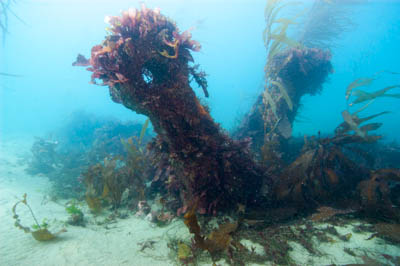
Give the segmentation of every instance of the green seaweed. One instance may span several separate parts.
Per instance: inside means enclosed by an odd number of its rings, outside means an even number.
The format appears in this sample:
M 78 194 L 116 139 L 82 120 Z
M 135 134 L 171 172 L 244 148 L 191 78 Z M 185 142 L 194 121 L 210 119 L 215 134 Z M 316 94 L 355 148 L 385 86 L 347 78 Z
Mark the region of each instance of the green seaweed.
M 66 205 L 65 209 L 66 211 L 70 216 L 68 219 L 67 223 L 71 225 L 85 226 L 83 225 L 85 225 L 84 216 L 84 215 L 81 209 L 77 206 L 77 202 L 74 200 L 73 200 Z
M 74 204 L 69 204 L 71 205 L 66 206 L 66 208 L 65 208 L 68 214 L 72 215 L 77 214 L 81 214 L 82 212 L 83 211 Z
M 49 226 L 48 221 L 45 217 L 40 225 L 39 225 L 35 223 L 36 224 L 31 225 L 31 229 L 32 228 L 35 230 L 43 229 L 47 229 Z

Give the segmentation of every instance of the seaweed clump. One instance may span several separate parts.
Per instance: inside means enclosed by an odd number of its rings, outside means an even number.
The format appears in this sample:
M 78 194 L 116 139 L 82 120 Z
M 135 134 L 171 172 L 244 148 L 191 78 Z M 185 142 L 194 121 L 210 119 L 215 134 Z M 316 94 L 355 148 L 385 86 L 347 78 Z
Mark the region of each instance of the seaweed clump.
M 360 195 L 360 201 L 364 213 L 371 217 L 378 217 L 382 219 L 400 221 L 400 209 L 399 211 L 400 201 L 398 195 L 400 191 L 400 169 L 380 169 L 372 172 L 370 179 L 360 182 L 358 186 L 358 191 Z
M 92 212 L 97 213 L 102 210 L 103 203 L 109 202 L 114 210 L 120 207 L 123 194 L 125 191 L 138 201 L 145 200 L 145 182 L 147 178 L 146 174 L 148 166 L 148 161 L 145 152 L 142 147 L 148 123 L 148 119 L 143 125 L 139 137 L 131 137 L 127 140 L 120 140 L 126 151 L 126 156 L 115 156 L 111 158 L 105 158 L 103 162 L 91 166 L 83 174 L 84 178 L 83 180 L 86 186 L 86 191 L 85 198 L 88 205 Z
M 184 223 L 188 228 L 190 233 L 194 235 L 193 240 L 193 246 L 204 251 L 208 251 L 214 263 L 216 260 L 217 256 L 221 255 L 221 252 L 225 252 L 227 254 L 230 261 L 233 262 L 234 258 L 234 251 L 243 251 L 246 249 L 240 242 L 233 240 L 232 234 L 237 230 L 238 226 L 238 222 L 230 223 L 226 223 L 219 226 L 219 228 L 211 232 L 207 237 L 202 235 L 200 226 L 197 219 L 196 212 L 196 203 L 184 216 Z
M 343 33 L 348 32 L 355 28 L 355 23 L 352 21 L 349 7 L 353 3 L 336 0 L 315 0 L 309 12 L 309 16 L 304 19 L 304 26 L 299 31 L 299 42 L 305 46 L 319 48 L 328 49 L 336 46 L 338 41 Z
M 51 196 L 55 198 L 80 198 L 84 196 L 85 190 L 84 183 L 81 176 L 89 167 L 98 163 L 103 163 L 105 158 L 118 157 L 127 157 L 128 151 L 126 146 L 121 139 L 128 139 L 135 135 L 139 135 L 141 131 L 143 123 L 133 122 L 122 122 L 115 119 L 106 119 L 81 111 L 76 111 L 71 114 L 63 125 L 57 129 L 48 137 L 36 138 L 31 148 L 32 156 L 28 163 L 27 172 L 32 175 L 41 174 L 47 177 L 51 183 Z M 140 149 L 144 147 L 151 137 L 151 131 L 147 130 L 141 138 Z
M 100 163 L 90 167 L 84 174 L 84 180 L 86 187 L 86 195 L 85 199 L 91 211 L 95 213 L 99 213 L 102 209 L 103 201 L 109 201 L 114 209 L 118 208 L 121 202 L 122 194 L 127 186 L 126 181 L 127 183 L 126 176 L 120 169 L 117 169 L 117 157 L 112 159 L 105 159 L 104 164 L 100 164 Z
M 84 214 L 81 209 L 81 208 L 78 207 L 75 201 L 72 201 L 67 205 L 65 209 L 70 216 L 69 217 L 67 221 L 68 224 L 76 226 L 85 226 L 85 223 Z
M 42 223 L 44 224 L 40 225 L 35 216 L 31 208 L 27 202 L 27 196 L 26 192 L 23 196 L 23 199 L 14 204 L 12 208 L 13 217 L 15 220 L 15 226 L 20 229 L 24 231 L 26 233 L 31 233 L 31 234 L 35 240 L 40 241 L 47 241 L 55 239 L 57 236 L 66 231 L 65 227 L 59 231 L 55 233 L 51 233 L 47 228 L 47 223 Z M 16 213 L 16 209 L 19 204 L 23 204 L 28 207 L 33 219 L 34 219 L 35 223 L 34 227 L 36 228 L 35 230 L 31 230 L 31 228 L 26 226 L 22 225 L 18 214 Z

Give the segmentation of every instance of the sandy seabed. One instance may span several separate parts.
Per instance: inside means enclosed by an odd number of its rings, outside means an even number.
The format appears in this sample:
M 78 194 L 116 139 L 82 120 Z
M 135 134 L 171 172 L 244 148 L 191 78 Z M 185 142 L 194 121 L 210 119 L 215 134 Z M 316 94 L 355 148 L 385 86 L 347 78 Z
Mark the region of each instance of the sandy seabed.
M 47 195 L 50 185 L 46 177 L 29 175 L 25 171 L 27 159 L 29 157 L 32 141 L 19 141 L 14 139 L 0 142 L 0 265 L 174 265 L 173 261 L 168 257 L 170 250 L 167 246 L 169 239 L 175 237 L 184 239 L 190 237 L 188 231 L 181 220 L 176 219 L 170 225 L 160 228 L 141 218 L 131 215 L 126 219 L 119 219 L 117 223 L 107 225 L 107 227 L 96 225 L 96 220 L 105 220 L 103 216 L 93 217 L 86 208 L 84 211 L 88 221 L 86 227 L 64 225 L 68 215 L 62 202 L 49 201 Z M 27 199 L 40 223 L 45 217 L 49 222 L 51 232 L 55 232 L 65 226 L 67 231 L 54 240 L 46 242 L 37 242 L 30 234 L 26 234 L 14 226 L 11 208 L 17 201 L 22 199 L 24 192 L 28 195 Z M 25 206 L 19 205 L 17 211 L 23 225 L 28 226 L 35 223 Z M 147 241 L 155 241 L 151 248 L 142 249 L 141 243 Z
M 25 172 L 33 139 L 15 138 L 0 141 L 0 265 L 55 265 L 59 266 L 64 265 L 179 265 L 177 259 L 172 256 L 168 243 L 173 239 L 190 240 L 190 234 L 181 219 L 174 219 L 172 223 L 164 227 L 158 227 L 143 218 L 137 217 L 132 213 L 127 219 L 119 219 L 114 223 L 105 226 L 98 225 L 96 221 L 106 218 L 101 216 L 95 217 L 84 207 L 85 216 L 88 221 L 86 227 L 65 225 L 68 215 L 62 201 L 56 202 L 48 200 L 48 193 L 50 185 L 46 177 L 42 176 L 31 176 Z M 316 257 L 311 255 L 297 243 L 292 244 L 293 250 L 290 254 L 291 258 L 300 265 L 321 265 L 363 263 L 361 259 L 342 252 L 344 247 L 362 250 L 368 255 L 381 253 L 400 256 L 400 247 L 388 244 L 378 237 L 368 241 L 365 240 L 371 235 L 352 232 L 350 227 L 336 227 L 340 234 L 352 233 L 351 241 L 320 244 L 319 249 L 324 256 Z M 54 240 L 46 242 L 37 242 L 31 235 L 27 234 L 15 227 L 11 209 L 14 204 L 21 199 L 25 192 L 28 196 L 28 201 L 40 223 L 45 217 L 51 225 L 49 229 L 52 233 L 66 226 L 67 231 Z M 35 224 L 26 206 L 19 205 L 17 211 L 23 225 L 27 226 Z M 263 253 L 263 248 L 258 244 L 253 243 L 249 240 L 242 240 L 241 243 L 248 247 L 255 247 L 256 252 Z M 147 241 L 153 242 L 153 246 L 142 250 L 141 244 Z M 381 258 L 377 258 L 385 265 L 395 265 Z M 217 265 L 228 265 L 223 261 L 219 261 Z M 210 262 L 203 265 L 212 265 Z

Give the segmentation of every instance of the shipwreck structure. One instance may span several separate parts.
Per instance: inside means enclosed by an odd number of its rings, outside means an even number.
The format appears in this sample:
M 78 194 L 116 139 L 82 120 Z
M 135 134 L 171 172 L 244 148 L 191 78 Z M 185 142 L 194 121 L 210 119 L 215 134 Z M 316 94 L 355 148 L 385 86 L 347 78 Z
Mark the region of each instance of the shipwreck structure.
M 349 159 L 347 145 L 375 141 L 379 138 L 372 136 L 366 138 L 367 132 L 377 127 L 368 126 L 364 135 L 350 133 L 352 120 L 357 128 L 361 122 L 349 114 L 334 137 L 305 139 L 303 149 L 290 161 L 282 162 L 282 156 L 288 150 L 287 145 L 292 132 L 292 125 L 298 111 L 302 97 L 307 94 L 316 95 L 332 70 L 331 53 L 323 49 L 308 47 L 287 38 L 286 31 L 292 21 L 288 19 L 276 19 L 281 7 L 268 4 L 266 10 L 266 23 L 265 42 L 268 54 L 265 89 L 231 138 L 213 120 L 207 107 L 200 102 L 190 85 L 191 81 L 196 81 L 208 98 L 206 75 L 194 63 L 191 53 L 200 50 L 200 44 L 192 39 L 190 31 L 180 32 L 175 23 L 160 13 L 159 9 L 148 9 L 143 4 L 140 10 L 130 9 L 121 15 L 107 18 L 111 26 L 104 41 L 92 48 L 90 60 L 80 54 L 73 65 L 86 66 L 92 73 L 91 81 L 108 87 L 113 100 L 140 114 L 146 115 L 151 122 L 158 137 L 148 145 L 153 154 L 154 176 L 150 178 L 169 192 L 170 201 L 178 202 L 173 208 L 179 214 L 187 211 L 211 214 L 226 210 L 262 207 L 263 211 L 276 209 L 286 217 L 294 213 L 293 209 L 315 208 L 322 204 L 351 200 L 360 208 L 380 210 L 387 214 L 397 211 L 387 207 L 391 204 L 398 204 L 394 198 L 393 186 L 389 186 L 388 180 L 398 180 L 400 172 L 393 170 L 374 172 Z M 276 30 L 271 26 L 277 23 L 282 23 Z
M 189 65 L 194 62 L 190 52 L 200 50 L 200 44 L 193 40 L 189 31 L 181 33 L 175 24 L 157 10 L 149 9 L 143 6 L 141 10 L 131 9 L 123 13 L 121 17 L 110 17 L 111 31 L 102 44 L 93 47 L 90 60 L 86 60 L 82 55 L 74 65 L 91 65 L 88 70 L 93 72 L 92 81 L 102 80 L 102 84 L 108 86 L 113 100 L 138 113 L 148 116 L 152 123 L 157 134 L 164 153 L 168 153 L 170 163 L 179 165 L 180 173 L 179 180 L 170 180 L 181 185 L 181 198 L 185 205 L 194 200 L 198 201 L 198 209 L 202 212 L 212 213 L 219 209 L 235 205 L 231 203 L 250 204 L 256 200 L 257 192 L 264 177 L 263 167 L 255 163 L 249 150 L 248 140 L 235 141 L 228 137 L 212 119 L 206 107 L 202 105 L 190 86 L 191 79 L 195 80 L 203 89 L 206 96 L 208 96 L 205 74 L 199 71 L 196 65 Z

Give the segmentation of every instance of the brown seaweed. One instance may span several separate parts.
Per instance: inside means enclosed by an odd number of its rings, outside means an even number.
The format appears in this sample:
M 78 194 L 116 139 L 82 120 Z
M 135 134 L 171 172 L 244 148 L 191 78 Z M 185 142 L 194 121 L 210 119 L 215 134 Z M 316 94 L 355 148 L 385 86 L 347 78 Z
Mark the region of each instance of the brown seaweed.
M 23 199 L 14 204 L 12 208 L 13 218 L 15 220 L 15 224 L 14 225 L 18 228 L 22 230 L 26 233 L 31 233 L 31 234 L 35 240 L 40 241 L 47 241 L 55 239 L 57 236 L 66 231 L 65 227 L 59 231 L 55 233 L 51 233 L 47 228 L 42 225 L 40 225 L 35 216 L 30 206 L 27 202 L 27 196 L 26 192 L 23 196 Z M 22 226 L 19 216 L 16 212 L 17 207 L 19 204 L 23 204 L 28 207 L 29 210 L 33 219 L 34 219 L 35 223 L 36 230 L 31 230 L 31 228 L 26 226 Z
M 390 86 L 383 88 L 383 89 L 372 92 L 368 92 L 360 90 L 355 90 L 352 95 L 356 97 L 352 103 L 350 104 L 356 104 L 372 100 L 379 97 L 385 97 L 400 98 L 400 94 L 387 94 L 386 92 L 395 88 L 399 88 L 400 86 L 400 85 L 392 85 L 394 86 Z
M 282 171 L 274 186 L 275 196 L 278 201 L 287 204 L 292 204 L 301 208 L 306 206 L 311 207 L 332 202 L 339 197 L 346 197 L 350 191 L 359 183 L 369 171 L 358 165 L 347 157 L 343 150 L 343 145 L 359 141 L 359 139 L 350 137 L 339 136 L 332 138 L 326 138 L 309 142 L 304 148 L 298 158 Z
M 237 249 L 245 249 L 239 242 L 237 242 L 233 239 L 231 234 L 237 230 L 238 226 L 238 222 L 221 224 L 218 229 L 213 231 L 206 237 L 201 234 L 201 230 L 200 226 L 198 222 L 196 213 L 197 203 L 195 203 L 191 209 L 185 214 L 184 219 L 184 223 L 188 228 L 190 233 L 195 235 L 193 239 L 195 247 L 205 251 L 209 252 L 212 258 L 218 253 L 223 252 L 227 253 L 232 258 L 232 252 Z
M 341 135 L 346 134 L 351 131 L 356 135 L 360 137 L 369 143 L 374 142 L 382 137 L 378 135 L 368 135 L 369 132 L 379 129 L 382 125 L 382 123 L 370 123 L 362 126 L 362 123 L 382 115 L 389 113 L 388 111 L 384 111 L 365 117 L 360 117 L 358 114 L 366 109 L 379 97 L 387 97 L 400 98 L 400 94 L 387 94 L 386 92 L 392 89 L 400 87 L 400 85 L 393 85 L 374 92 L 367 92 L 360 90 L 354 90 L 354 88 L 371 85 L 374 80 L 378 78 L 381 74 L 386 73 L 392 74 L 394 75 L 399 73 L 384 71 L 379 71 L 369 78 L 359 78 L 352 82 L 348 85 L 345 93 L 346 101 L 350 101 L 352 96 L 353 100 L 349 105 L 350 107 L 363 102 L 368 101 L 365 105 L 352 113 L 348 110 L 342 111 L 342 116 L 344 120 L 335 130 L 335 135 Z
M 376 217 L 380 217 L 380 219 L 384 219 L 400 221 L 400 212 L 398 208 L 400 204 L 395 195 L 400 187 L 400 169 L 379 169 L 371 173 L 369 180 L 365 180 L 359 183 L 358 188 L 360 195 L 360 200 L 364 212 L 369 216 Z

